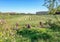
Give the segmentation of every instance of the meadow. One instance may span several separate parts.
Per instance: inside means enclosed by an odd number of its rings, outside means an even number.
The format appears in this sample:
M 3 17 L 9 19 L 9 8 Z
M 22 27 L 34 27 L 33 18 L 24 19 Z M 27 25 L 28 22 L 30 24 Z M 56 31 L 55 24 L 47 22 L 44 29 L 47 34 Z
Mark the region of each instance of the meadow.
M 60 21 L 59 23 L 60 19 L 60 15 L 8 15 L 10 14 L 6 15 L 2 15 L 1 13 L 0 17 L 0 21 L 3 19 L 3 22 L 0 22 L 0 38 L 0 42 L 60 42 Z M 44 27 L 42 27 L 41 28 L 40 23 L 41 21 Z M 30 26 L 30 28 L 27 28 L 27 24 L 31 25 Z M 51 27 L 48 26 L 49 23 L 53 23 L 50 25 Z M 17 28 L 16 26 L 16 22 L 18 26 Z M 57 25 L 56 26 L 56 24 L 57 24 Z

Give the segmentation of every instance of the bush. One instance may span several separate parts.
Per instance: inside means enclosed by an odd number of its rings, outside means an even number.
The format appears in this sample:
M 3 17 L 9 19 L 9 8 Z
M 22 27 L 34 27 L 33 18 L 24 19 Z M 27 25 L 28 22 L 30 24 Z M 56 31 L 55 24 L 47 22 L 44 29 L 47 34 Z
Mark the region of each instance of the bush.
M 54 31 L 60 31 L 60 23 L 59 22 L 49 21 L 47 22 L 46 23 L 51 27 L 48 27 Z
M 53 36 L 50 35 L 46 32 L 41 31 L 37 29 L 28 29 L 26 28 L 24 29 L 20 30 L 22 29 L 18 30 L 17 31 L 18 36 L 19 35 L 23 35 L 21 36 L 29 38 L 32 40 L 34 40 L 32 42 L 35 40 L 42 39 L 46 40 L 51 38 Z

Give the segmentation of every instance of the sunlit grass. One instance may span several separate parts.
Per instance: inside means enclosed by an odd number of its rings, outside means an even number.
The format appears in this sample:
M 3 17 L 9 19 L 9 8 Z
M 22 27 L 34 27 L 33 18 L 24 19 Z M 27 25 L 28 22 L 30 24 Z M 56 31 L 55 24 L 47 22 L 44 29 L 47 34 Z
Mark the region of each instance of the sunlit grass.
M 60 33 L 58 32 L 56 32 L 48 28 L 41 28 L 39 24 L 40 21 L 44 23 L 50 19 L 52 19 L 55 23 L 57 21 L 55 17 L 56 16 L 50 15 L 0 15 L 0 19 L 4 19 L 3 18 L 6 20 L 6 24 L 1 25 L 0 23 L 0 42 L 31 42 L 31 39 L 27 37 L 27 38 L 21 36 L 21 34 L 19 38 L 19 36 L 17 36 L 16 32 L 17 31 L 12 29 L 17 27 L 15 27 L 16 25 L 16 21 L 19 25 L 18 29 L 19 27 L 20 31 L 22 29 L 26 28 L 26 24 L 30 24 L 31 26 L 30 30 L 33 30 L 31 31 L 35 30 L 39 32 L 44 32 L 42 33 L 46 32 L 48 34 L 53 36 L 54 37 L 50 40 L 47 40 L 47 42 L 60 42 L 60 37 L 59 39 L 60 35 L 59 37 Z M 39 41 L 44 42 L 46 41 L 42 39 L 38 39 L 38 42 L 41 42 Z M 60 21 L 60 16 L 58 14 L 57 16 Z M 24 28 L 23 28 L 23 27 L 24 27 Z

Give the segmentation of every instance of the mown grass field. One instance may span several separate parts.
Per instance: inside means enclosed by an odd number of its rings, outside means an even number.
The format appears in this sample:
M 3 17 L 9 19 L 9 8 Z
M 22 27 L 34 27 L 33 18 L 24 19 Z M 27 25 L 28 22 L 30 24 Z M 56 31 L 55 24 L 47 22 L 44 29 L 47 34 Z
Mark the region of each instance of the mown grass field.
M 60 15 L 5 15 L 0 15 L 0 19 L 4 19 L 6 21 L 5 25 L 3 22 L 2 26 L 0 23 L 0 42 L 60 42 L 60 31 L 53 31 L 52 29 L 46 28 L 40 28 L 39 22 L 43 22 L 44 23 L 50 19 L 54 21 L 51 22 L 56 22 L 57 20 L 57 19 L 60 20 Z M 19 32 L 18 35 L 16 32 L 18 31 L 12 29 L 15 28 L 16 23 L 20 24 L 19 25 L 18 27 L 20 31 Z M 26 24 L 30 24 L 31 26 L 31 28 L 30 29 L 26 28 Z M 57 17 L 57 18 L 56 20 L 55 16 Z M 31 31 L 33 33 L 30 33 Z M 20 33 L 21 31 L 21 34 L 19 34 Z M 28 33 L 26 33 L 27 31 Z M 35 36 L 34 37 L 34 35 L 35 35 Z M 46 37 L 46 35 L 47 35 L 47 36 Z M 36 37 L 37 37 L 37 38 L 36 39 Z M 30 31 L 30 32 L 29 32 L 29 31 Z

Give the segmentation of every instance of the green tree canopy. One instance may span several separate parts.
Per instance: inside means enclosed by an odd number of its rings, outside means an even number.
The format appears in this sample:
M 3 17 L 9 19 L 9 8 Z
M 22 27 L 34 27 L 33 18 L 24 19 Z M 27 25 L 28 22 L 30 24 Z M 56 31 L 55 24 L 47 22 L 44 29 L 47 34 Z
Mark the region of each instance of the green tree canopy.
M 59 6 L 59 0 L 44 0 L 44 6 L 48 8 L 50 14 L 55 14 L 55 13 L 57 10 L 57 6 Z

